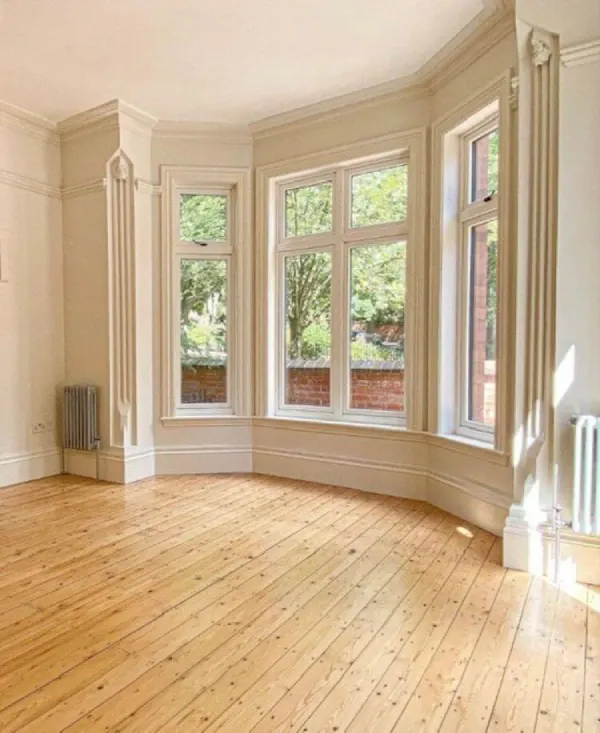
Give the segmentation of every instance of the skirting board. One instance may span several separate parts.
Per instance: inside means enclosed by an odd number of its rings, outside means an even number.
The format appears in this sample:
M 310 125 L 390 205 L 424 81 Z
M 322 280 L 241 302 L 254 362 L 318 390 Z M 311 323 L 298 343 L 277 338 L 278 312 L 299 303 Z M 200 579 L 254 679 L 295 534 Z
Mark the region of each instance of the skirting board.
M 101 452 L 99 460 L 99 479 L 107 482 L 126 484 L 156 475 L 155 464 L 155 455 L 153 450 L 123 457 L 115 454 Z M 64 473 L 93 478 L 96 478 L 97 469 L 95 452 L 87 452 L 69 450 L 65 451 Z
M 417 467 L 409 467 L 339 458 L 320 455 L 295 453 L 266 449 L 254 449 L 253 472 L 339 486 L 400 497 L 426 501 L 463 519 L 468 522 L 493 534 L 501 536 L 510 503 L 509 499 L 499 496 L 487 496 L 484 500 L 473 495 L 479 488 L 468 489 L 461 486 L 455 480 L 438 476 L 433 477 L 426 471 Z
M 47 451 L 32 453 L 5 456 L 0 458 L 0 487 L 12 485 L 34 480 L 61 473 L 61 456 L 58 448 Z
M 252 446 L 232 446 L 212 445 L 214 446 L 168 447 L 160 447 L 155 449 L 155 475 L 201 474 L 206 473 L 252 473 Z
M 253 452 L 253 471 L 257 473 L 344 487 L 405 498 L 423 500 L 426 490 L 426 475 L 419 468 L 399 467 L 392 464 L 373 463 L 323 455 L 294 452 L 295 453 L 257 447 Z
M 470 488 L 456 480 L 438 475 L 429 475 L 426 500 L 430 503 L 478 527 L 499 537 L 501 537 L 509 509 L 510 499 L 499 496 L 475 496 L 480 488 Z
M 551 531 L 526 525 L 509 518 L 506 523 L 503 536 L 503 563 L 505 567 L 528 572 L 542 576 L 555 577 L 555 539 Z M 562 581 L 586 583 L 600 585 L 600 537 L 577 534 L 564 529 L 561 533 L 559 577 Z

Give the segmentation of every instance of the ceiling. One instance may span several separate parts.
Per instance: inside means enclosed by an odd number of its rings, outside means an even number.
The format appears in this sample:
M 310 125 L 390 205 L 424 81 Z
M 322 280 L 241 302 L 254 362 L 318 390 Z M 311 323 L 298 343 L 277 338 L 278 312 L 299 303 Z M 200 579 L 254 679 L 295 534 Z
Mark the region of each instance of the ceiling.
M 0 21 L 0 99 L 55 121 L 118 97 L 161 119 L 246 124 L 263 118 L 415 73 L 483 10 L 484 0 L 3 0 Z

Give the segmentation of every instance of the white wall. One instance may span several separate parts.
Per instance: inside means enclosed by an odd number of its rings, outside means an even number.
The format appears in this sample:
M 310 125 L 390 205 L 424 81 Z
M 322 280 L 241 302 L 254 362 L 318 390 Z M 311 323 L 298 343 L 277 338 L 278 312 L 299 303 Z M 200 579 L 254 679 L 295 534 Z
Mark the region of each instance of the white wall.
M 568 419 L 574 414 L 600 414 L 600 60 L 592 63 L 561 69 L 560 85 L 559 151 L 558 259 L 556 345 L 557 382 L 560 398 L 556 415 L 559 499 L 565 508 L 571 504 L 573 431 Z M 600 45 L 600 11 L 595 27 L 588 25 L 580 30 L 582 40 L 594 34 Z
M 0 487 L 61 471 L 56 411 L 58 388 L 64 377 L 62 226 L 60 194 L 60 149 L 56 135 L 3 109 L 0 113 L 0 239 L 2 250 L 0 293 Z M 32 425 L 43 421 L 48 428 L 45 432 L 33 434 Z

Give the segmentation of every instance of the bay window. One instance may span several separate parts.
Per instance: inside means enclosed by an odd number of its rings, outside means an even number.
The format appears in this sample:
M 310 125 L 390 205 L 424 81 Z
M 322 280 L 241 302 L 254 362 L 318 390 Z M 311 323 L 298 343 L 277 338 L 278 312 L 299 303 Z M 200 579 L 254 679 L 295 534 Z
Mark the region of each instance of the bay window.
M 276 296 L 274 317 L 276 358 L 275 371 L 276 413 L 285 416 L 402 425 L 405 421 L 405 307 L 408 231 L 408 161 L 406 156 L 398 155 L 362 163 L 336 167 L 312 175 L 281 179 L 276 186 L 275 247 Z

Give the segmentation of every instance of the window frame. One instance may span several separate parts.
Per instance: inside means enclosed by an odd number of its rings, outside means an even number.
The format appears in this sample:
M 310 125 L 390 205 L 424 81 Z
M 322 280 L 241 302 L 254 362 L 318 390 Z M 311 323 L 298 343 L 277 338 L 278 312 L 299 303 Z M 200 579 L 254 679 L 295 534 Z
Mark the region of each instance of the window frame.
M 274 268 L 275 280 L 273 310 L 273 343 L 275 350 L 273 383 L 268 385 L 274 396 L 272 413 L 279 417 L 407 427 L 407 393 L 406 360 L 404 369 L 405 409 L 401 411 L 350 408 L 351 401 L 350 386 L 351 369 L 349 332 L 351 284 L 350 251 L 355 248 L 403 242 L 407 248 L 405 286 L 408 290 L 410 262 L 409 253 L 410 244 L 411 194 L 409 150 L 405 148 L 355 161 L 325 167 L 316 171 L 302 172 L 277 177 L 274 181 L 274 194 L 271 198 L 271 204 L 274 208 Z M 331 355 L 330 360 L 330 407 L 285 404 L 286 379 L 285 310 L 285 257 L 319 251 L 332 253 Z M 351 227 L 351 179 L 353 175 L 395 167 L 398 165 L 407 165 L 407 190 L 406 217 L 403 221 L 356 227 Z M 332 232 L 296 237 L 285 237 L 285 191 L 326 181 L 332 181 Z M 406 348 L 409 319 L 405 314 L 404 344 Z M 409 307 L 405 296 L 405 310 Z
M 493 221 L 497 221 L 498 231 L 498 245 L 500 249 L 499 222 L 500 214 L 498 190 L 493 193 L 490 200 L 470 201 L 472 178 L 472 147 L 475 142 L 495 130 L 500 134 L 500 121 L 499 112 L 495 112 L 461 134 L 459 146 L 459 172 L 460 180 L 457 224 L 458 232 L 457 282 L 458 286 L 457 329 L 457 345 L 458 361 L 456 393 L 456 434 L 463 437 L 488 443 L 494 442 L 497 429 L 498 417 L 496 409 L 494 426 L 482 422 L 469 419 L 470 371 L 470 333 L 471 233 L 474 227 Z M 498 330 L 496 330 L 496 362 L 498 365 Z M 499 316 L 499 305 L 497 301 L 496 306 L 496 321 Z M 496 392 L 499 385 L 496 379 Z
M 218 420 L 252 415 L 252 315 L 248 307 L 242 307 L 243 303 L 251 302 L 252 286 L 251 171 L 246 168 L 210 168 L 198 166 L 161 166 L 162 221 L 161 250 L 161 422 L 166 426 L 191 426 L 210 423 L 211 418 Z M 226 380 L 227 398 L 226 403 L 181 403 L 180 296 L 181 263 L 183 259 L 206 260 L 225 260 L 227 268 L 227 368 Z M 180 229 L 180 194 L 227 195 L 227 241 L 206 241 L 205 245 L 182 241 Z

